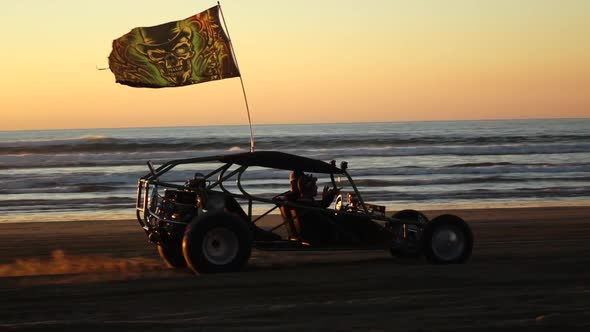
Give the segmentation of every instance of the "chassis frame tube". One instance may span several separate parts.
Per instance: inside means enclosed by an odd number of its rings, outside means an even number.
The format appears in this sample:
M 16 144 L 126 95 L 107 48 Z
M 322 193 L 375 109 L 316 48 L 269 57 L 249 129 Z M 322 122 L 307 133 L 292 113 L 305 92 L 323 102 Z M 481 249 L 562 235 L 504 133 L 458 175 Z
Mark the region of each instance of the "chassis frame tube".
M 249 221 L 254 223 L 280 206 L 285 206 L 320 211 L 326 211 L 326 209 L 316 207 L 312 207 L 292 202 L 281 202 L 266 198 L 253 196 L 244 189 L 242 185 L 242 175 L 249 168 L 245 164 L 225 175 L 226 171 L 234 164 L 226 163 L 212 171 L 205 176 L 205 180 L 210 178 L 219 173 L 217 180 L 209 185 L 205 188 L 209 190 L 217 186 L 226 194 L 236 198 L 247 200 L 249 205 L 248 212 Z M 174 160 L 167 162 L 155 169 L 155 172 L 149 172 L 138 180 L 136 214 L 141 226 L 147 233 L 153 231 L 153 229 L 146 220 L 151 216 L 163 220 L 151 211 L 148 214 L 149 207 L 148 206 L 149 190 L 151 185 L 173 188 L 180 190 L 186 190 L 185 186 L 159 181 L 158 178 L 179 165 L 198 163 L 219 160 L 218 156 L 211 156 L 209 157 L 202 157 Z M 364 215 L 371 219 L 401 223 L 414 224 L 418 224 L 416 222 L 376 215 L 370 213 L 359 190 L 347 170 L 343 170 L 343 173 L 347 179 L 360 203 Z M 274 205 L 275 206 L 254 220 L 251 211 L 253 201 L 265 203 Z M 224 182 L 236 175 L 238 174 L 236 181 L 237 186 L 241 194 L 231 192 L 223 186 Z M 332 184 L 336 185 L 334 177 L 334 173 L 329 173 Z M 339 211 L 337 213 L 350 214 L 356 214 L 359 212 Z M 175 223 L 186 224 L 181 222 L 164 220 Z

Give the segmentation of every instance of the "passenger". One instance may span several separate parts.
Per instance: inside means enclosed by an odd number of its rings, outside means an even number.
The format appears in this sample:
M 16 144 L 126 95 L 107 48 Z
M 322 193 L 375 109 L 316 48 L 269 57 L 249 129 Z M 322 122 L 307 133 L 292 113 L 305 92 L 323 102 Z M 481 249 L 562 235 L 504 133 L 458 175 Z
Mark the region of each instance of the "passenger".
M 290 190 L 280 195 L 275 197 L 275 200 L 284 201 L 288 201 L 293 202 L 297 201 L 300 197 L 300 192 L 298 188 L 298 182 L 300 178 L 303 174 L 303 172 L 299 171 L 292 171 L 290 174 Z

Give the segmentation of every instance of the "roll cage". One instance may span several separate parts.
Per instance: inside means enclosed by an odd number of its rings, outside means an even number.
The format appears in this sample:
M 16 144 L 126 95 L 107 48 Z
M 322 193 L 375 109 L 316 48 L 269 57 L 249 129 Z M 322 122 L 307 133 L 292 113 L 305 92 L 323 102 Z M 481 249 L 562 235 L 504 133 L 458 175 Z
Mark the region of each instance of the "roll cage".
M 356 196 L 360 209 L 354 212 L 338 212 L 342 213 L 353 213 L 357 216 L 361 213 L 370 219 L 385 220 L 392 220 L 381 214 L 375 214 L 372 210 L 372 205 L 366 203 L 347 170 L 347 162 L 342 162 L 338 168 L 335 161 L 328 163 L 318 160 L 281 152 L 271 151 L 259 151 L 242 153 L 173 160 L 169 161 L 154 169 L 152 162 L 147 162 L 150 172 L 139 178 L 137 188 L 136 215 L 141 226 L 149 236 L 155 229 L 152 223 L 148 222 L 150 217 L 170 223 L 186 225 L 187 222 L 165 219 L 154 213 L 150 207 L 150 190 L 158 187 L 171 188 L 184 191 L 195 191 L 199 197 L 206 197 L 207 193 L 218 187 L 226 195 L 238 199 L 247 201 L 248 206 L 247 213 L 242 212 L 242 217 L 251 223 L 255 223 L 262 218 L 281 206 L 303 209 L 325 211 L 330 209 L 298 204 L 294 202 L 276 200 L 254 195 L 246 191 L 242 184 L 242 176 L 248 168 L 254 166 L 284 170 L 298 171 L 323 174 L 329 175 L 333 187 L 337 187 L 335 175 L 346 177 Z M 169 182 L 160 181 L 160 177 L 180 165 L 219 162 L 223 164 L 202 177 L 206 185 L 200 188 L 193 188 Z M 252 207 L 254 201 L 273 205 L 274 206 L 256 218 L 252 214 Z M 239 193 L 228 190 L 224 185 L 228 180 L 235 178 L 237 188 Z M 236 169 L 230 170 L 235 165 Z

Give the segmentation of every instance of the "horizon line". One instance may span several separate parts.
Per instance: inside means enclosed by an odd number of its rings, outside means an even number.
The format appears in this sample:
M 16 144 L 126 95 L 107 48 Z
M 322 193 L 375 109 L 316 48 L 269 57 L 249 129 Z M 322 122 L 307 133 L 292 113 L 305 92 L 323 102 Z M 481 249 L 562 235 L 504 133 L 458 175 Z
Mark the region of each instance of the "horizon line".
M 274 126 L 282 126 L 291 125 L 295 126 L 314 125 L 333 125 L 356 124 L 373 124 L 396 123 L 425 123 L 438 122 L 442 123 L 449 122 L 480 122 L 503 121 L 531 121 L 554 120 L 589 120 L 590 116 L 586 117 L 544 118 L 508 118 L 486 119 L 467 119 L 445 120 L 416 120 L 394 121 L 366 121 L 344 122 L 317 122 L 295 123 L 274 123 L 252 124 L 253 127 Z M 14 132 L 41 131 L 88 130 L 141 129 L 146 129 L 150 128 L 154 129 L 161 128 L 190 128 L 213 127 L 248 127 L 248 123 L 244 124 L 221 124 L 199 125 L 181 125 L 159 126 L 125 127 L 89 127 L 67 128 L 32 129 L 0 129 L 0 132 Z

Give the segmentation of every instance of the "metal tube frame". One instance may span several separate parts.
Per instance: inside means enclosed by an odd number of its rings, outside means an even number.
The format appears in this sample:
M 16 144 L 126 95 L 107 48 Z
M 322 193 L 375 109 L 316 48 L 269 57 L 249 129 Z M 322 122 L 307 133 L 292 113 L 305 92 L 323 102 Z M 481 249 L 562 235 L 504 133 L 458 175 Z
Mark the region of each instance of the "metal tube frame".
M 250 222 L 255 223 L 262 218 L 281 206 L 285 206 L 310 210 L 321 211 L 332 210 L 318 207 L 312 207 L 292 202 L 286 202 L 254 196 L 246 191 L 242 185 L 242 175 L 249 167 L 244 165 L 226 174 L 233 164 L 227 163 L 205 175 L 205 180 L 210 178 L 219 173 L 216 181 L 208 185 L 205 189 L 209 190 L 217 186 L 226 194 L 236 198 L 248 201 L 248 217 Z M 136 211 L 137 219 L 144 230 L 148 233 L 154 230 L 148 221 L 149 217 L 153 217 L 166 222 L 178 224 L 185 224 L 187 223 L 171 220 L 164 220 L 150 211 L 148 206 L 149 192 L 153 185 L 156 189 L 158 186 L 183 190 L 188 189 L 181 185 L 159 181 L 159 177 L 173 169 L 175 167 L 181 165 L 214 161 L 220 159 L 216 156 L 202 157 L 174 160 L 164 163 L 152 172 L 146 174 L 138 180 Z M 363 214 L 369 218 L 375 220 L 414 224 L 412 221 L 398 219 L 374 214 L 370 213 L 368 208 L 361 194 L 347 170 L 343 170 L 342 174 L 344 174 L 358 199 L 361 206 Z M 273 207 L 257 218 L 253 220 L 252 211 L 252 204 L 255 201 L 275 205 Z M 222 183 L 237 175 L 236 184 L 240 194 L 229 191 Z M 339 211 L 333 210 L 336 213 L 358 215 L 358 211 Z M 334 177 L 334 173 L 329 173 L 332 184 L 335 188 L 337 184 Z M 284 223 L 275 228 L 275 229 L 283 225 Z

